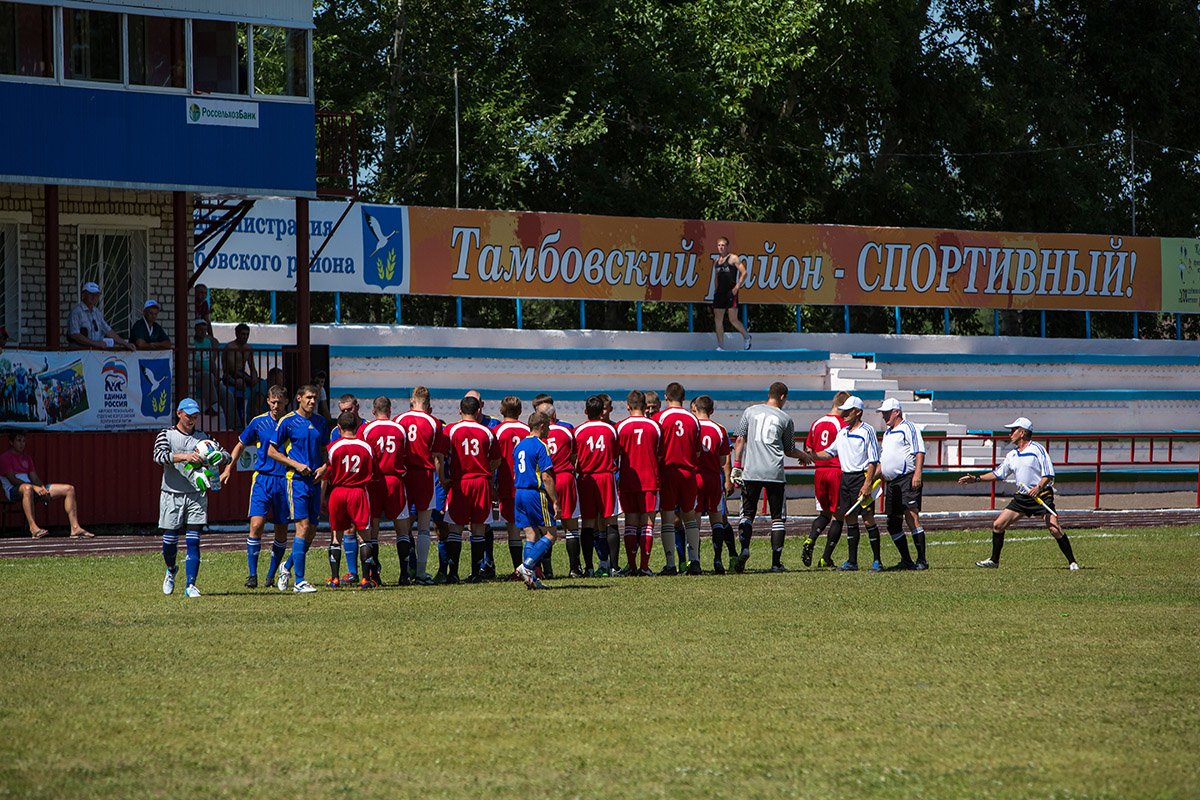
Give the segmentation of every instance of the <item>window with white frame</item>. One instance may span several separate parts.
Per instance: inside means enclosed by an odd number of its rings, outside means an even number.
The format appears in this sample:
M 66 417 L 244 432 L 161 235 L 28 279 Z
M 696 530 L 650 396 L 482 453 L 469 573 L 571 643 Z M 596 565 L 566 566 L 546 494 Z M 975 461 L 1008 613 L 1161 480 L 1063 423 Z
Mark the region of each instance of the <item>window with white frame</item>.
M 52 8 L 11 2 L 0 2 L 0 74 L 27 77 L 52 78 L 54 74 L 54 24 Z
M 19 343 L 21 336 L 20 313 L 20 280 L 18 240 L 18 225 L 0 222 L 0 322 L 6 329 L 9 344 Z
M 308 92 L 307 32 L 303 30 L 259 25 L 253 25 L 254 90 L 256 94 L 306 97 Z
M 70 79 L 121 83 L 123 79 L 122 66 L 122 15 L 112 12 L 65 8 L 63 12 L 63 46 L 65 78 Z
M 185 21 L 181 19 L 129 14 L 127 18 L 128 62 L 128 80 L 131 85 L 178 88 L 186 88 L 186 68 Z
M 149 269 L 147 257 L 147 233 L 143 230 L 95 230 L 80 230 L 79 239 L 79 251 L 78 290 L 86 283 L 94 281 L 101 286 L 100 307 L 106 320 L 115 332 L 127 336 L 133 323 L 138 319 L 147 296 Z

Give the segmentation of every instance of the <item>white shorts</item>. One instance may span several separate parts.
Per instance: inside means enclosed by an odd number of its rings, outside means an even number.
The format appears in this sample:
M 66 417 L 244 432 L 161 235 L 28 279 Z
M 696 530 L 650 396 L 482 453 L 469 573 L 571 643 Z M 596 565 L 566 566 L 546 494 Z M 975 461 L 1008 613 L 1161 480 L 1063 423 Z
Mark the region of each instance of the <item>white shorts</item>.
M 160 529 L 176 531 L 205 526 L 207 522 L 207 513 L 208 499 L 207 494 L 176 493 L 163 491 L 160 495 L 160 513 L 158 525 Z

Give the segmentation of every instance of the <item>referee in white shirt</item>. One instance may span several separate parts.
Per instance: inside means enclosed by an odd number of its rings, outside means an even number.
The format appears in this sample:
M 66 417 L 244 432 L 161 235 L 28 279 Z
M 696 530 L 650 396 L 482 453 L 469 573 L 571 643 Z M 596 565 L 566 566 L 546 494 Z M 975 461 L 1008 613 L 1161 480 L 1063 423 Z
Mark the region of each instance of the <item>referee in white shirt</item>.
M 873 427 L 863 421 L 864 402 L 858 396 L 851 396 L 839 407 L 847 424 L 828 448 L 813 454 L 815 460 L 827 460 L 836 455 L 840 462 L 842 473 L 837 506 L 828 534 L 822 563 L 831 563 L 832 554 L 847 518 L 848 559 L 839 567 L 839 571 L 858 571 L 857 559 L 860 533 L 856 521 L 860 515 L 866 528 L 873 555 L 872 571 L 881 571 L 880 534 L 874 518 L 874 501 L 872 495 L 879 471 L 880 451 L 877 433 Z
M 958 480 L 962 485 L 1013 478 L 1018 490 L 1009 504 L 992 523 L 992 558 L 976 562 L 977 567 L 998 569 L 1006 528 L 1022 516 L 1042 516 L 1068 562 L 1069 570 L 1079 570 L 1070 541 L 1061 528 L 1055 508 L 1052 486 L 1055 472 L 1049 456 L 1041 445 L 1032 441 L 1033 425 L 1027 417 L 1020 417 L 1004 427 L 1010 429 L 1010 441 L 1016 448 L 1008 452 L 1003 462 L 989 472 L 978 475 L 964 475 Z
M 893 398 L 885 398 L 879 409 L 885 424 L 881 449 L 880 469 L 885 485 L 883 505 L 887 520 L 888 531 L 902 559 L 888 570 L 928 570 L 925 554 L 925 535 L 918 516 L 921 509 L 925 448 L 920 431 L 904 417 L 901 403 Z M 904 530 L 906 518 L 912 528 L 917 557 L 915 563 L 911 558 Z

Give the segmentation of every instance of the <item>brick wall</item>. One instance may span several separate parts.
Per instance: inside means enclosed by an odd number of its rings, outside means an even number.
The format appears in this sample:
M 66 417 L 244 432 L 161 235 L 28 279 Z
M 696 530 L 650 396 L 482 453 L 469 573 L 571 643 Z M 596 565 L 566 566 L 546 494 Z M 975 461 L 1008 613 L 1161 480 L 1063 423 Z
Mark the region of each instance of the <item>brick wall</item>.
M 64 186 L 60 188 L 60 214 L 84 214 L 110 218 L 115 229 L 128 229 L 128 219 L 139 217 L 158 217 L 158 225 L 145 229 L 149 271 L 147 289 L 149 296 L 159 301 L 161 309 L 158 320 L 169 336 L 173 336 L 174 314 L 172 204 L 172 192 Z M 4 212 L 29 212 L 33 223 L 20 225 L 19 251 L 22 321 L 21 344 L 43 347 L 46 343 L 45 250 L 45 216 L 44 191 L 42 185 L 0 184 L 0 219 Z M 66 335 L 66 321 L 71 309 L 78 300 L 78 259 L 79 225 L 60 224 L 60 290 L 58 310 L 64 342 Z M 97 218 L 88 225 L 103 228 L 106 220 Z M 189 235 L 187 258 L 191 259 L 191 239 Z M 189 193 L 186 206 L 191 209 L 192 197 Z

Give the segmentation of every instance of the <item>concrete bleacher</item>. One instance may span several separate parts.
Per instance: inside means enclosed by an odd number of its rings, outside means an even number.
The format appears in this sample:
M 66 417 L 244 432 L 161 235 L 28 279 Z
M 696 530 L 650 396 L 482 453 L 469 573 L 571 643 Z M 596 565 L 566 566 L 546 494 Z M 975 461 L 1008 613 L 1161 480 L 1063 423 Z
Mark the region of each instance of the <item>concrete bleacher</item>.
M 719 422 L 732 424 L 747 405 L 764 400 L 768 384 L 781 379 L 791 387 L 788 409 L 800 430 L 827 409 L 832 392 L 846 388 L 874 405 L 888 395 L 902 401 L 910 419 L 927 430 L 959 435 L 978 429 L 996 430 L 1016 416 L 1029 416 L 1042 431 L 1159 431 L 1195 427 L 1200 417 L 1200 343 L 1192 341 L 1083 340 L 1024 338 L 768 333 L 755 334 L 753 351 L 715 351 L 712 335 L 649 332 L 494 330 L 357 325 L 313 326 L 312 342 L 330 346 L 330 395 L 351 392 L 365 399 L 381 393 L 403 402 L 414 384 L 429 386 L 439 415 L 451 416 L 466 389 L 479 389 L 493 412 L 501 396 L 514 393 L 526 399 L 541 391 L 555 394 L 563 418 L 579 419 L 587 395 L 606 391 L 619 401 L 630 388 L 661 390 L 671 380 L 680 380 L 693 397 L 704 392 L 714 397 Z M 252 325 L 251 342 L 289 345 L 295 338 L 290 326 Z M 232 337 L 232 325 L 216 325 L 221 341 Z M 740 336 L 728 336 L 728 346 L 740 346 Z

